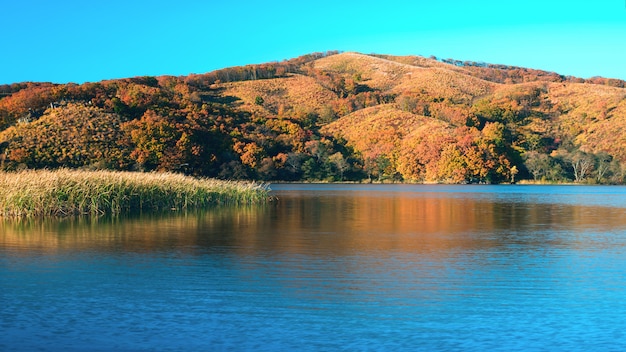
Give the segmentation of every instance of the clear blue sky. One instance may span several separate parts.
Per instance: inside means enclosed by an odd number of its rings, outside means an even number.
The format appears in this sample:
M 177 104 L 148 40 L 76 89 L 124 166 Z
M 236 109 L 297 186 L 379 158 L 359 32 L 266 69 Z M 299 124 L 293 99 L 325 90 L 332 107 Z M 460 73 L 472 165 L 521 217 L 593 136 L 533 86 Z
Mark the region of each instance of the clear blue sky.
M 582 77 L 600 76 L 626 79 L 626 0 L 576 1 L 522 0 L 518 1 L 421 1 L 368 1 L 319 0 L 310 2 L 290 1 L 210 1 L 110 0 L 104 1 L 0 0 L 0 21 L 2 29 L 0 40 L 0 84 L 28 81 L 77 82 L 147 75 L 182 75 L 206 72 L 225 67 L 282 60 L 317 51 L 335 50 L 402 55 L 410 54 L 514 65 L 541 69 Z

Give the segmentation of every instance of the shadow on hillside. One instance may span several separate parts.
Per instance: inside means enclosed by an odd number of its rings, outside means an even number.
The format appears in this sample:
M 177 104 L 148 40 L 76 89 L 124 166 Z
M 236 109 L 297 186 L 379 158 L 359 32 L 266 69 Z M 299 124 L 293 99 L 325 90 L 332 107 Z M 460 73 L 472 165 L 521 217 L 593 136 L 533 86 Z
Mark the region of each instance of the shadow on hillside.
M 225 105 L 236 106 L 242 105 L 241 99 L 237 97 L 233 96 L 226 95 L 222 95 L 225 90 L 224 88 L 219 88 L 215 89 L 212 89 L 201 94 L 201 98 L 204 103 L 225 104 Z
M 356 84 L 355 87 L 354 94 L 364 93 L 369 92 L 376 92 L 377 90 L 370 87 L 370 86 L 362 84 Z

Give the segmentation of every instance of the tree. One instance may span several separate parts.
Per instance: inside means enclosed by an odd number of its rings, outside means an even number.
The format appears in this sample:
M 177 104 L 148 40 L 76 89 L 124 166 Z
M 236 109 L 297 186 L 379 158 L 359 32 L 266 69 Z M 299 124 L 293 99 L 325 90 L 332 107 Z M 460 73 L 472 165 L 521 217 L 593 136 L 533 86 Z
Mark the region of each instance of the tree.
M 418 180 L 437 181 L 437 166 L 442 151 L 445 146 L 456 143 L 454 132 L 448 126 L 437 122 L 425 124 L 403 139 L 398 155 L 397 166 L 397 170 L 401 173 L 405 180 Z
M 343 181 L 344 177 L 344 172 L 349 169 L 349 165 L 348 163 L 344 157 L 340 152 L 336 152 L 329 157 L 329 161 L 334 165 L 339 172 L 340 177 L 340 181 Z
M 510 181 L 511 183 L 515 183 L 515 177 L 518 173 L 519 171 L 517 167 L 518 166 L 512 166 L 510 170 L 511 179 Z
M 305 142 L 305 149 L 311 156 L 315 157 L 316 161 L 319 163 L 326 159 L 328 154 L 328 147 L 324 141 L 314 140 Z
M 233 160 L 229 162 L 222 165 L 219 172 L 218 177 L 222 179 L 233 179 L 238 180 L 249 179 L 249 177 L 246 168 L 239 161 Z
M 302 155 L 300 154 L 291 152 L 287 154 L 287 159 L 286 157 L 285 166 L 286 164 L 288 170 L 292 172 L 293 174 L 297 174 L 301 171 L 302 159 Z
M 334 111 L 330 105 L 327 104 L 323 106 L 319 115 L 319 122 L 322 124 L 327 124 L 335 120 L 336 119 L 336 115 Z
M 613 159 L 610 164 L 610 173 L 609 171 L 610 176 L 609 181 L 614 184 L 623 184 L 625 180 L 626 173 L 626 169 L 623 164 L 620 163 L 617 159 Z
M 181 135 L 174 125 L 164 117 L 158 115 L 152 110 L 147 110 L 140 120 L 134 120 L 122 125 L 122 129 L 129 134 L 132 141 L 135 147 L 130 156 L 138 162 L 143 167 L 149 170 L 158 169 L 163 169 L 162 160 L 166 153 L 174 151 L 177 142 Z
M 595 155 L 596 163 L 595 162 L 596 180 L 599 183 L 601 183 L 610 171 L 611 169 L 612 156 L 605 152 L 602 152 Z
M 368 157 L 364 159 L 364 169 L 368 176 L 369 181 L 371 182 L 372 176 L 376 177 L 379 182 L 386 178 L 393 175 L 395 173 L 395 169 L 390 159 L 386 156 L 382 154 L 378 154 L 375 158 Z
M 551 163 L 550 158 L 548 155 L 534 151 L 525 153 L 525 162 L 524 164 L 533 177 L 535 181 L 541 180 L 542 178 L 546 177 L 551 167 Z
M 309 180 L 320 180 L 322 179 L 321 170 L 318 164 L 314 158 L 308 158 L 303 162 L 301 167 L 303 174 L 304 179 Z
M 264 157 L 261 161 L 257 171 L 258 176 L 262 179 L 267 181 L 276 179 L 277 173 L 276 166 L 273 159 L 269 157 Z
M 570 154 L 568 160 L 571 165 L 573 169 L 575 182 L 582 182 L 585 178 L 593 169 L 595 162 L 593 156 L 580 150 L 576 150 Z
M 263 148 L 260 147 L 254 142 L 247 143 L 239 141 L 234 144 L 233 149 L 240 157 L 242 164 L 248 166 L 252 169 L 256 168 L 260 160 L 262 159 L 264 152 Z
M 462 183 L 466 181 L 468 173 L 467 165 L 461 152 L 457 146 L 453 144 L 445 146 L 442 151 L 438 169 L 439 173 L 438 178 L 445 181 L 453 183 Z

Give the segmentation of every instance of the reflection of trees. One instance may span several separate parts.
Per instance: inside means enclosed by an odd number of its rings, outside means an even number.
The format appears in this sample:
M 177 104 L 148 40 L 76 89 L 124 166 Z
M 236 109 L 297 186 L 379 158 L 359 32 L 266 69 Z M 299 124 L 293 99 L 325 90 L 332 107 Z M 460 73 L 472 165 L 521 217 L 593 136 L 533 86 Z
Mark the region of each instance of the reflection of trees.
M 371 251 L 389 251 L 435 253 L 444 254 L 450 250 L 469 250 L 508 245 L 509 238 L 503 236 L 515 236 L 518 244 L 533 246 L 551 244 L 543 242 L 548 237 L 567 243 L 567 238 L 563 238 L 563 230 L 572 233 L 596 230 L 603 231 L 626 226 L 622 209 L 615 208 L 561 204 L 495 201 L 491 199 L 479 199 L 436 195 L 411 197 L 374 197 L 370 196 L 319 198 L 306 202 L 299 198 L 281 198 L 282 205 L 276 209 L 276 221 L 270 224 L 271 228 L 266 231 L 274 236 L 271 241 L 261 242 L 261 246 L 275 250 L 301 252 L 310 251 L 312 246 L 318 253 L 346 254 Z M 310 232 L 308 237 L 301 234 L 306 231 Z
M 593 231 L 609 231 L 626 227 L 626 219 L 621 208 L 513 201 L 507 202 L 487 198 L 465 197 L 455 193 L 421 193 L 378 196 L 374 193 L 361 193 L 351 192 L 345 196 L 340 195 L 309 197 L 283 195 L 277 203 L 259 207 L 225 208 L 186 214 L 107 219 L 80 219 L 60 221 L 0 222 L 0 246 L 29 250 L 56 251 L 75 250 L 148 252 L 173 250 L 200 253 L 217 249 L 243 255 L 263 252 L 326 256 L 345 255 L 375 251 L 403 252 L 445 256 L 452 251 L 478 250 L 510 245 L 512 241 L 521 246 L 575 245 L 568 235 Z M 586 240 L 590 236 L 578 236 L 577 241 Z

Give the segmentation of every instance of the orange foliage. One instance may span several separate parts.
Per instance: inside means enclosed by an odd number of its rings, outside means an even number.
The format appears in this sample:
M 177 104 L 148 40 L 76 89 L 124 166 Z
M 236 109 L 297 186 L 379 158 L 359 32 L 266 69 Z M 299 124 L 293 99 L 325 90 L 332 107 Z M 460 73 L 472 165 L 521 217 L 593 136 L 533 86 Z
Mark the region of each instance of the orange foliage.
M 581 151 L 612 164 L 610 171 L 601 165 L 587 173 L 589 180 L 619 180 L 620 162 L 626 162 L 626 92 L 623 81 L 598 78 L 583 80 L 538 70 L 445 59 L 329 52 L 312 54 L 287 61 L 228 68 L 201 75 L 182 76 L 140 77 L 81 84 L 24 83 L 0 87 L 0 167 L 7 169 L 22 167 L 97 167 L 179 171 L 198 175 L 240 178 L 334 180 L 371 178 L 432 182 L 509 182 L 519 173 L 521 178 L 531 178 L 538 167 L 552 166 L 551 172 L 542 171 L 541 176 L 558 180 L 573 179 L 577 173 L 565 156 Z
M 15 168 L 22 166 L 31 168 L 64 166 L 70 167 L 91 166 L 89 167 L 122 169 L 127 168 L 129 164 L 128 152 L 125 146 L 125 138 L 119 128 L 121 123 L 119 116 L 103 112 L 101 109 L 79 105 L 70 104 L 66 106 L 50 110 L 36 122 L 16 126 L 0 134 L 0 140 L 7 141 L 8 160 L 4 161 L 7 168 Z

